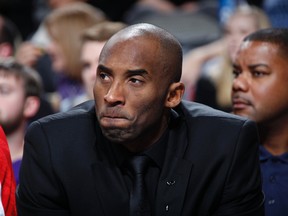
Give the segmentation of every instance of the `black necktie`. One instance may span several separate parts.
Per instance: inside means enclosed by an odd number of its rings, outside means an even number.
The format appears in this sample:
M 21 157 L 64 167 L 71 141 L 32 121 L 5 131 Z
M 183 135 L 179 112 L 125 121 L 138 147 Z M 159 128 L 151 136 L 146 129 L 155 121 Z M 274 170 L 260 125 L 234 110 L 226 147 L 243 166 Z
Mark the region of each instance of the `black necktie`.
M 147 216 L 151 215 L 150 212 L 149 202 L 148 197 L 145 186 L 145 181 L 144 176 L 149 164 L 149 160 L 151 160 L 146 156 L 143 155 L 139 156 L 135 156 L 130 160 L 130 164 L 132 169 L 132 172 L 134 177 L 133 186 L 130 195 L 130 216 Z

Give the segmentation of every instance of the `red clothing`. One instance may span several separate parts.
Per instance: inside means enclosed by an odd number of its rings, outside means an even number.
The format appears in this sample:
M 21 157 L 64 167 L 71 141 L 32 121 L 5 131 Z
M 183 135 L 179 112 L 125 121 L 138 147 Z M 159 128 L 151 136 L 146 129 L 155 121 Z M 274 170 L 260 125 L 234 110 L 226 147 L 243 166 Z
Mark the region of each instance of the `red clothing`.
M 8 145 L 5 134 L 4 133 L 1 127 L 0 128 L 0 173 L 1 195 L 1 200 L 4 211 L 6 216 L 15 216 L 17 215 L 15 198 L 15 193 L 16 185 L 12 168 L 12 165 L 11 158 Z

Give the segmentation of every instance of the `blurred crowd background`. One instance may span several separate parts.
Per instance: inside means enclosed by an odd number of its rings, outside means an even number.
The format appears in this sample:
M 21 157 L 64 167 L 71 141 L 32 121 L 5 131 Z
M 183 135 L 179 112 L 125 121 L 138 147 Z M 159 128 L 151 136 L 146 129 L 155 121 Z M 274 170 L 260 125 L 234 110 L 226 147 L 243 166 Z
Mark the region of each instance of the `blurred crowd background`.
M 232 10 L 239 4 L 247 3 L 262 8 L 270 18 L 274 27 L 287 27 L 288 7 L 288 3 L 284 0 L 201 0 L 130 0 L 121 1 L 113 0 L 78 0 L 79 1 L 84 1 L 102 10 L 111 21 L 120 21 L 132 23 L 135 23 L 142 19 L 154 19 L 153 15 L 153 11 L 143 7 L 140 9 L 139 5 L 143 4 L 144 5 L 153 6 L 153 9 L 164 12 L 180 10 L 185 10 L 189 13 L 195 12 L 196 10 L 200 10 L 220 22 L 224 21 Z M 0 14 L 1 14 L 9 18 L 19 29 L 24 40 L 30 38 L 43 20 L 53 9 L 77 0 L 8 0 L 0 0 Z M 190 32 L 197 31 L 197 29 L 190 28 Z M 181 25 L 189 26 L 186 22 Z M 206 26 L 198 26 L 198 28 L 204 27 Z
M 231 80 L 231 62 L 237 46 L 244 36 L 258 29 L 269 27 L 288 27 L 288 1 L 284 0 L 127 0 L 123 1 L 109 0 L 0 0 L 0 29 L 2 33 L 1 40 L 9 39 L 13 47 L 13 51 L 0 51 L 1 57 L 12 56 L 21 64 L 34 68 L 41 76 L 43 84 L 43 100 L 48 102 L 52 107 L 53 112 L 65 111 L 83 100 L 85 91 L 83 73 L 84 67 L 81 58 L 82 35 L 85 29 L 104 21 L 117 22 L 127 25 L 143 22 L 151 23 L 166 29 L 178 38 L 183 47 L 184 59 L 182 81 L 186 84 L 185 99 L 197 101 L 225 111 L 230 111 L 230 92 Z M 80 3 L 80 5 L 68 8 L 72 3 Z M 3 32 L 7 32 L 5 38 Z

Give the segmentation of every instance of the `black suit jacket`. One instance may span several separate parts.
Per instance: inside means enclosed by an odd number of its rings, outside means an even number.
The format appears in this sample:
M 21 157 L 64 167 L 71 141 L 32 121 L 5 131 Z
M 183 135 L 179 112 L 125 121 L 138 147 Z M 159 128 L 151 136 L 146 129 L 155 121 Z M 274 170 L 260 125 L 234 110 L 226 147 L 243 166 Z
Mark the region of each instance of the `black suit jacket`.
M 229 215 L 254 216 L 263 215 L 263 195 L 261 191 L 261 182 L 258 158 L 258 140 L 256 127 L 253 122 L 233 115 L 214 110 L 205 106 L 191 102 L 183 102 L 173 112 L 174 120 L 170 128 L 168 146 L 166 150 L 165 160 L 158 184 L 154 215 L 187 216 Z M 83 104 L 66 113 L 61 113 L 49 116 L 31 124 L 26 134 L 24 154 L 20 175 L 20 184 L 17 191 L 17 206 L 19 215 L 48 216 L 81 215 L 90 216 L 99 216 L 128 215 L 129 196 L 123 185 L 125 181 L 121 177 L 119 167 L 105 156 L 105 147 L 98 142 L 96 138 L 98 124 L 95 115 L 94 102 L 90 101 Z

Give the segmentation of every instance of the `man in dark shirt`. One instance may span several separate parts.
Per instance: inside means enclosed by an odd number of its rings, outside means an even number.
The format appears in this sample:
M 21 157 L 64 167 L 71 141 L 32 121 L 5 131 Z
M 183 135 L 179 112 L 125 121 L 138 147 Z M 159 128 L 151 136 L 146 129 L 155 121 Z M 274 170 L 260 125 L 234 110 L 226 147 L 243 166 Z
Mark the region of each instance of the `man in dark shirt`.
M 21 179 L 17 194 L 17 204 L 19 215 L 47 216 L 82 215 L 88 216 L 117 215 L 143 215 L 169 215 L 173 216 L 208 215 L 258 216 L 263 215 L 263 198 L 258 157 L 258 144 L 256 125 L 250 120 L 224 113 L 202 105 L 181 100 L 185 86 L 180 82 L 182 62 L 182 50 L 179 42 L 169 32 L 150 24 L 136 24 L 121 30 L 109 39 L 101 52 L 97 69 L 94 90 L 95 101 L 88 101 L 65 113 L 59 113 L 34 122 L 29 128 L 26 135 L 24 156 L 21 169 Z M 133 170 L 135 158 L 137 167 Z
M 236 114 L 247 117 L 257 122 L 259 129 L 261 146 L 260 147 L 260 159 L 263 178 L 263 189 L 266 197 L 265 204 L 266 216 L 284 216 L 288 215 L 288 155 L 287 151 L 288 137 L 288 92 L 287 88 L 288 82 L 288 65 L 287 61 L 288 55 L 288 29 L 271 29 L 261 30 L 246 37 L 242 43 L 234 64 L 234 78 L 232 91 L 233 111 Z

